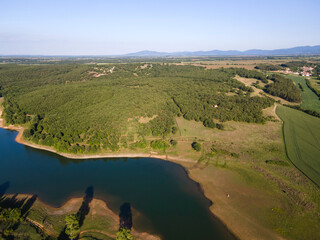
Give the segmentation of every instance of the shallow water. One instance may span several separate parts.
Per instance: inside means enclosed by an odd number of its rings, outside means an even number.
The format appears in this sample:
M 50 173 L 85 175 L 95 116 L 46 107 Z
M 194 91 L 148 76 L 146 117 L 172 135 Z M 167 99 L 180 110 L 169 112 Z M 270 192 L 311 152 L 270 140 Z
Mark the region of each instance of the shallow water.
M 215 239 L 235 239 L 230 233 L 209 210 L 210 201 L 205 198 L 198 185 L 188 177 L 184 169 L 180 165 L 158 159 L 144 158 L 125 158 L 78 160 L 71 160 L 49 152 L 35 149 L 14 142 L 17 132 L 0 129 L 0 191 L 7 193 L 25 193 L 38 195 L 39 199 L 54 206 L 60 206 L 71 197 L 82 197 L 88 187 L 92 186 L 94 197 L 104 200 L 113 211 L 118 214 L 120 206 L 124 203 L 129 203 L 133 209 L 133 227 L 139 231 L 147 231 L 158 235 L 167 240 L 190 239 L 194 240 Z M 5 183 L 10 183 L 7 188 Z

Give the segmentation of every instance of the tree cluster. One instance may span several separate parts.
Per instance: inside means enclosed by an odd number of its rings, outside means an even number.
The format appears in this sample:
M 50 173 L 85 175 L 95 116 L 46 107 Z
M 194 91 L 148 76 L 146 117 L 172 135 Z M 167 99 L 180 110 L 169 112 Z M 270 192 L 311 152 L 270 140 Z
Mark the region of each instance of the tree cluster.
M 286 78 L 278 74 L 274 74 L 268 78 L 274 82 L 266 85 L 264 91 L 274 96 L 277 96 L 291 102 L 301 102 L 302 100 L 301 93 L 292 80 Z

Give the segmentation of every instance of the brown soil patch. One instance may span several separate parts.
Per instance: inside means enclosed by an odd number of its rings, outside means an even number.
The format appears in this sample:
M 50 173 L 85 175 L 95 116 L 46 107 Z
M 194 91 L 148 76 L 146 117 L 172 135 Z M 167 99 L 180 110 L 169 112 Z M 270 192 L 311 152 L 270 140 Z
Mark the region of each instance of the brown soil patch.
M 41 204 L 45 206 L 48 214 L 53 215 L 62 215 L 69 214 L 77 212 L 81 205 L 83 200 L 83 198 L 74 198 L 70 199 L 64 204 L 60 207 L 56 208 L 46 204 L 46 203 L 41 202 Z
M 148 67 L 149 65 L 152 69 L 152 64 L 145 64 L 141 66 L 140 65 L 140 69 L 144 69 Z
M 151 117 L 140 117 L 139 120 L 140 123 L 147 123 L 157 117 L 159 115 L 154 115 Z
M 209 208 L 217 217 L 221 219 L 228 228 L 231 229 L 234 234 L 242 239 L 267 239 L 284 239 L 263 225 L 265 224 L 257 219 L 257 215 L 272 205 L 273 200 L 261 190 L 255 189 L 245 185 L 239 181 L 239 177 L 236 173 L 226 169 L 222 169 L 213 166 L 209 166 L 203 169 L 195 168 L 190 171 L 190 177 L 199 182 L 200 182 L 207 197 L 213 200 L 213 205 Z
M 237 95 L 237 94 L 233 92 L 229 92 L 224 94 L 227 96 L 233 96 Z

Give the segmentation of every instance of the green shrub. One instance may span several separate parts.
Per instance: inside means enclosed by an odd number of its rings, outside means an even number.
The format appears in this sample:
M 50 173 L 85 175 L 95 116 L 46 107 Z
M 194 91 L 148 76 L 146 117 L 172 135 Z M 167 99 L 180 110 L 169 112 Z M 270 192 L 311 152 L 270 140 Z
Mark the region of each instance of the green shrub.
M 264 161 L 268 164 L 271 164 L 281 166 L 289 166 L 288 162 L 283 161 L 279 160 L 268 160 Z
M 214 128 L 216 127 L 216 125 L 213 121 L 212 119 L 206 119 L 203 123 L 203 124 L 205 127 Z
M 193 142 L 191 145 L 193 149 L 197 151 L 197 152 L 201 151 L 202 146 L 201 145 L 201 144 L 197 142 Z
M 172 139 L 171 141 L 170 139 L 170 143 L 172 146 L 176 146 L 177 145 L 177 141 Z
M 162 140 L 153 140 L 152 142 L 151 140 L 150 146 L 154 149 L 165 150 L 169 148 L 169 144 L 166 141 Z
M 148 144 L 147 143 L 144 139 L 143 141 L 139 141 L 131 144 L 131 147 L 134 148 L 142 148 L 140 149 L 146 148 Z

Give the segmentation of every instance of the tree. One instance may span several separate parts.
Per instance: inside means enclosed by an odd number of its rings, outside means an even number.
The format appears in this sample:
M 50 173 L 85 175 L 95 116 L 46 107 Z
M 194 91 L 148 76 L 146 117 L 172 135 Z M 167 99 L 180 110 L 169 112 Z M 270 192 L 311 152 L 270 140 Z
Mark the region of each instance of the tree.
M 193 149 L 197 151 L 197 152 L 201 151 L 201 144 L 197 142 L 193 142 L 191 145 Z
M 171 138 L 170 143 L 172 146 L 176 146 L 177 145 L 177 141 L 172 139 Z
M 78 217 L 74 214 L 72 214 L 65 217 L 66 226 L 65 231 L 65 232 L 69 237 L 71 239 L 76 239 L 79 233 L 80 229 L 79 225 L 79 221 Z
M 174 126 L 173 128 L 172 126 L 172 134 L 176 134 L 178 129 L 176 129 L 178 128 Z
M 120 228 L 117 233 L 116 236 L 116 240 L 133 240 L 133 237 L 130 230 L 125 228 Z
M 216 125 L 213 121 L 212 119 L 206 119 L 203 123 L 203 124 L 205 127 L 214 128 L 216 127 Z
M 21 214 L 21 210 L 17 208 L 13 208 L 12 210 L 11 208 L 5 209 L 1 209 L 0 207 L 0 222 L 4 223 L 4 226 L 3 231 L 5 236 L 9 236 L 13 231 L 14 226 L 20 222 L 21 220 L 22 222 Z

